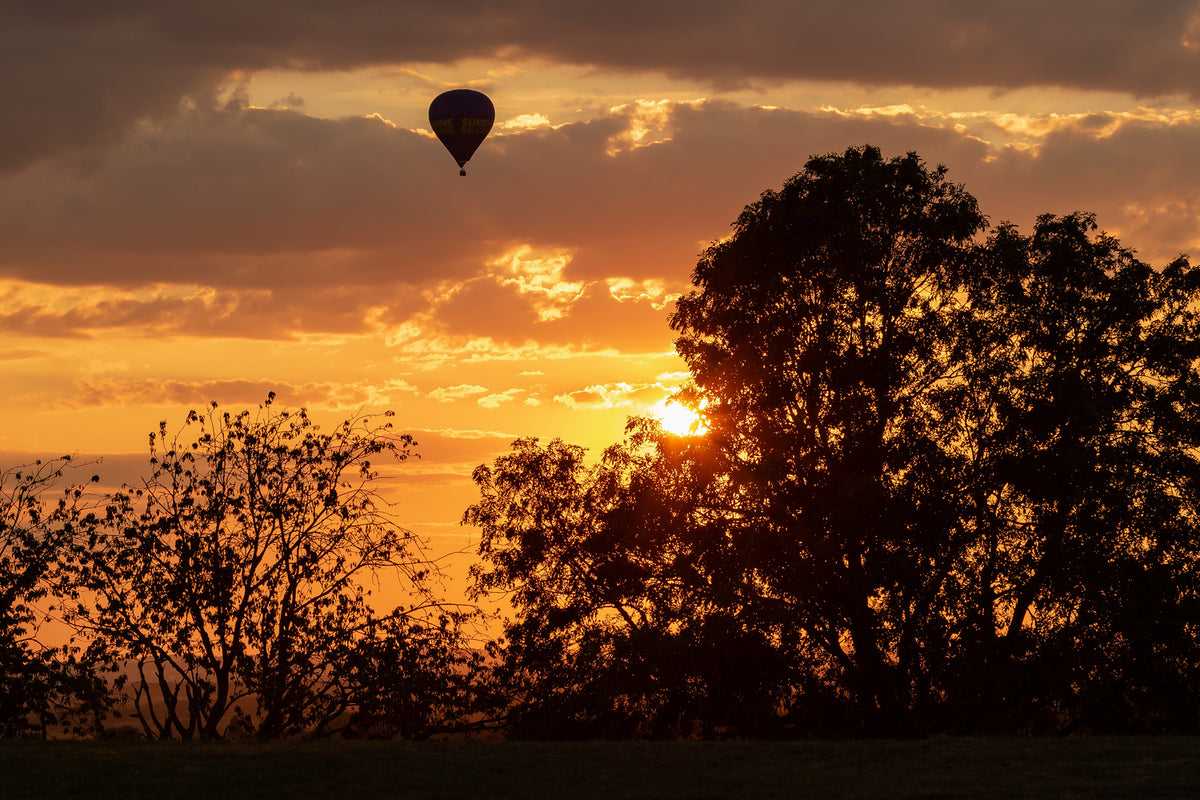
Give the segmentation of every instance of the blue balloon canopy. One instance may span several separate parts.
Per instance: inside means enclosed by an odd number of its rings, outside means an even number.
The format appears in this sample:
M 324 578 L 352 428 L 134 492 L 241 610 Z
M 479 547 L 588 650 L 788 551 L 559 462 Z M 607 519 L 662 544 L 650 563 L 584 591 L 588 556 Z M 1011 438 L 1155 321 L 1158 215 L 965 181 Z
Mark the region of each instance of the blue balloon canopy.
M 490 99 L 478 91 L 467 89 L 454 89 L 438 95 L 432 102 L 429 109 L 429 121 L 434 132 L 459 165 L 461 175 L 466 176 L 465 165 L 490 131 L 495 119 L 495 109 Z

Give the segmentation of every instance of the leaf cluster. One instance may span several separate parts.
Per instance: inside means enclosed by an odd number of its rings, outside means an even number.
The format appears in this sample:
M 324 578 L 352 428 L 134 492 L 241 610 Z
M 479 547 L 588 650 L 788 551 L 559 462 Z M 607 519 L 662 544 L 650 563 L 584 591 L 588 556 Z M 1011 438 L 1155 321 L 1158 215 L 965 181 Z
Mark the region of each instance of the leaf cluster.
M 107 494 L 82 513 L 74 504 L 82 490 L 73 488 L 50 514 L 44 511 L 40 493 L 52 475 L 16 473 L 14 487 L 3 499 L 4 575 L 12 583 L 6 632 L 15 641 L 36 615 L 30 603 L 48 597 L 57 620 L 73 630 L 82 665 L 66 664 L 109 692 L 101 706 L 131 712 L 144 736 L 161 739 L 320 736 L 337 732 L 419 738 L 460 725 L 467 712 L 466 689 L 477 661 L 466 642 L 470 611 L 445 603 L 435 594 L 437 566 L 417 536 L 401 527 L 375 485 L 388 468 L 414 456 L 415 440 L 392 431 L 391 414 L 354 417 L 326 433 L 305 412 L 276 409 L 271 398 L 255 412 L 190 411 L 178 432 L 163 423 L 149 437 L 149 472 L 137 483 Z M 13 670 L 28 686 L 41 678 L 31 652 Z M 382 590 L 403 602 L 389 610 L 376 610 L 375 598 Z M 6 651 L 5 665 L 21 660 Z
M 497 653 L 515 687 L 512 730 L 529 735 L 566 730 L 587 735 L 845 734 L 886 736 L 936 732 L 1138 731 L 1195 730 L 1200 657 L 1197 514 L 1200 273 L 1184 257 L 1158 270 L 1140 261 L 1085 213 L 1041 216 L 1028 236 L 1007 223 L 990 230 L 972 195 L 912 153 L 889 160 L 868 146 L 810 160 L 805 170 L 744 209 L 730 236 L 706 249 L 670 321 L 693 380 L 680 397 L 704 418 L 709 433 L 690 442 L 642 430 L 589 467 L 578 447 L 527 440 L 475 475 L 482 497 L 463 520 L 483 529 L 477 589 L 510 592 L 516 614 Z

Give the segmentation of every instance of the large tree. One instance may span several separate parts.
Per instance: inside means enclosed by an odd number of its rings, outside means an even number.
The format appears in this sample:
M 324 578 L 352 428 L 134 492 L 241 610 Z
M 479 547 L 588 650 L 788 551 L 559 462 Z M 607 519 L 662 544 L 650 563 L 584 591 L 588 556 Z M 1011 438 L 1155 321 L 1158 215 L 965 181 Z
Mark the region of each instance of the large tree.
M 515 719 L 556 721 L 568 731 L 594 732 L 599 713 L 641 734 L 633 720 L 692 720 L 697 731 L 902 735 L 934 731 L 1196 730 L 1200 687 L 1200 460 L 1200 274 L 1183 257 L 1157 271 L 1098 229 L 1091 215 L 1042 216 L 1028 237 L 1004 223 L 983 237 L 985 221 L 971 195 L 913 154 L 887 159 L 870 146 L 811 159 L 802 172 L 744 209 L 730 236 L 705 250 L 670 322 L 694 380 L 679 397 L 704 415 L 709 432 L 683 446 L 661 435 L 613 448 L 593 467 L 575 447 L 518 442 L 512 454 L 475 473 L 484 499 L 465 518 L 483 528 L 481 588 L 512 590 L 515 610 L 498 675 L 513 679 Z M 722 714 L 712 699 L 730 699 L 744 716 Z
M 1195 702 L 1197 649 L 1196 522 L 1199 276 L 1184 259 L 1156 271 L 1097 229 L 1091 215 L 1043 216 L 1028 238 L 1006 224 L 979 242 L 983 221 L 971 196 L 913 155 L 887 160 L 868 146 L 811 160 L 804 171 L 745 210 L 731 237 L 706 251 L 693 276 L 698 289 L 680 300 L 672 323 L 730 477 L 729 527 L 763 606 L 774 606 L 781 643 L 815 643 L 825 661 L 807 666 L 851 699 L 864 733 L 887 734 L 936 729 L 1133 729 L 1188 724 L 1176 710 Z
M 362 733 L 391 731 L 421 737 L 449 720 L 415 717 L 396 700 L 419 685 L 428 709 L 459 695 L 460 672 L 469 660 L 458 647 L 455 615 L 430 593 L 428 580 L 434 568 L 415 536 L 397 525 L 373 486 L 376 458 L 407 459 L 414 442 L 372 417 L 350 419 L 326 434 L 303 412 L 276 411 L 269 400 L 257 413 L 190 412 L 182 433 L 171 436 L 164 421 L 150 438 L 152 472 L 141 484 L 110 496 L 106 512 L 77 543 L 72 581 L 81 593 L 69 618 L 113 670 L 127 675 L 136 713 L 147 735 L 159 738 L 218 738 L 235 726 L 262 737 L 324 734 L 352 724 Z M 371 606 L 372 588 L 381 576 L 391 576 L 412 601 L 381 614 Z M 380 655 L 389 653 L 400 661 L 381 665 Z M 389 684 L 387 677 L 410 682 L 405 686 Z
M 975 724 L 1127 730 L 1195 727 L 1195 716 L 1183 710 L 1195 703 L 1199 641 L 1192 622 L 1200 611 L 1197 510 L 1200 442 L 1200 315 L 1200 273 L 1182 258 L 1156 271 L 1110 236 L 1099 233 L 1091 214 L 1040 217 L 1029 237 L 1009 225 L 999 227 L 981 250 L 974 304 L 977 359 L 961 386 L 958 418 L 962 435 L 944 444 L 970 456 L 970 489 L 962 494 L 963 525 L 975 538 L 975 557 L 959 588 L 962 672 L 972 679 L 949 688 L 956 708 Z
M 733 235 L 707 249 L 692 275 L 697 290 L 680 299 L 670 324 L 680 333 L 676 347 L 691 369 L 713 435 L 720 443 L 731 479 L 731 525 L 759 603 L 777 607 L 776 632 L 785 646 L 820 657 L 808 666 L 847 693 L 869 733 L 904 731 L 911 705 L 926 693 L 931 668 L 949 636 L 944 619 L 945 585 L 964 553 L 944 491 L 957 480 L 954 455 L 941 452 L 937 443 L 953 420 L 938 413 L 934 398 L 961 372 L 965 355 L 958 346 L 966 311 L 961 290 L 971 262 L 971 247 L 985 223 L 974 198 L 947 178 L 945 168 L 930 169 L 914 154 L 887 160 L 872 146 L 814 159 L 779 191 L 767 191 L 737 219 Z

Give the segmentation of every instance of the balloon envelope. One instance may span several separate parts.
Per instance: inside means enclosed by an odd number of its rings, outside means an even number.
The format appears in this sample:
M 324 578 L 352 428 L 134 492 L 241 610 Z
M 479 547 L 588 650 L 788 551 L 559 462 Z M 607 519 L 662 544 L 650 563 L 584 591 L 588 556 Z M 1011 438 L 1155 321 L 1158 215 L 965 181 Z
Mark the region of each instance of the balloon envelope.
M 465 165 L 485 138 L 494 123 L 495 113 L 494 106 L 488 97 L 480 92 L 468 89 L 456 89 L 442 93 L 433 100 L 429 109 L 429 120 L 435 134 L 459 164 L 461 175 L 465 175 Z

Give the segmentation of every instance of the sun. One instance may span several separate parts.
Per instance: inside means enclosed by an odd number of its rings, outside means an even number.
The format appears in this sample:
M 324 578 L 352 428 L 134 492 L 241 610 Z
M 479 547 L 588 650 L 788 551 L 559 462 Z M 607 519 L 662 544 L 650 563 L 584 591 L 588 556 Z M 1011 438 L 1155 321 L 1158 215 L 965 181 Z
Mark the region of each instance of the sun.
M 672 434 L 680 436 L 701 435 L 707 432 L 707 428 L 703 424 L 700 416 L 692 410 L 669 397 L 661 400 L 651 408 L 650 413 L 659 420 L 664 430 Z

